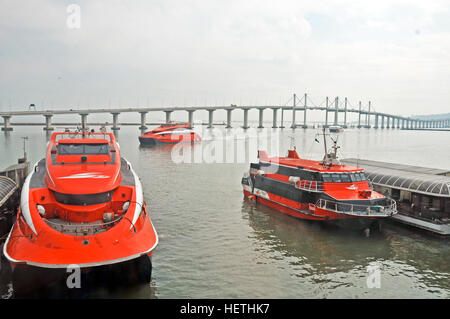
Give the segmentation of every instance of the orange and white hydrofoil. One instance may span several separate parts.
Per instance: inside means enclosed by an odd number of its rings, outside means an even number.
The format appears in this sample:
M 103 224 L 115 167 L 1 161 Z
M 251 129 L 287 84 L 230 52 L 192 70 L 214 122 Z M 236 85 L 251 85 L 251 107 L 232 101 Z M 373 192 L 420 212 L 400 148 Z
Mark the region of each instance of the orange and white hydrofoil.
M 158 243 L 158 237 L 150 218 L 143 196 L 141 182 L 129 162 L 120 156 L 120 149 L 112 133 L 68 132 L 53 133 L 47 148 L 46 157 L 35 164 L 32 171 L 26 179 L 22 189 L 21 201 L 16 220 L 4 246 L 4 254 L 13 267 L 23 264 L 45 268 L 66 268 L 71 265 L 76 265 L 81 268 L 116 264 L 132 260 L 147 260 L 145 273 L 151 275 L 151 256 Z
M 201 137 L 192 129 L 192 125 L 189 123 L 177 122 L 172 123 L 167 123 L 160 126 L 139 136 L 139 140 L 141 145 L 173 144 L 185 142 L 197 142 L 201 141 Z
M 325 155 L 322 161 L 309 160 L 300 158 L 295 149 L 289 150 L 287 157 L 269 157 L 265 151 L 258 151 L 259 163 L 251 163 L 249 172 L 244 174 L 242 184 L 245 197 L 275 209 L 283 213 L 302 219 L 322 221 L 352 228 L 362 228 L 367 232 L 382 219 L 390 217 L 398 212 L 395 201 L 374 191 L 368 181 L 362 169 L 341 164 L 337 157 L 337 137 L 333 142 L 332 151 L 328 153 L 326 143 L 326 134 L 324 129 L 323 133 L 325 148 Z

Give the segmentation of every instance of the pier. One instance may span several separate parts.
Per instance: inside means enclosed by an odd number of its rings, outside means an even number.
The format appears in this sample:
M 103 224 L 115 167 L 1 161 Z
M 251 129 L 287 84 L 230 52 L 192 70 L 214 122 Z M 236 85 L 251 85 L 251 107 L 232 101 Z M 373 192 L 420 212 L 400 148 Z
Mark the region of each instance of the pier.
M 17 207 L 20 201 L 20 190 L 28 174 L 29 168 L 29 162 L 26 161 L 26 157 L 22 159 L 19 159 L 18 163 L 10 166 L 3 170 L 0 170 L 0 244 L 11 227 L 12 227 L 13 219 Z
M 248 111 L 255 108 L 259 113 L 258 128 L 264 128 L 264 110 L 272 110 L 272 128 L 284 128 L 284 112 L 289 112 L 293 115 L 289 128 L 308 128 L 307 121 L 307 112 L 315 110 L 324 112 L 324 126 L 329 127 L 330 125 L 348 127 L 348 113 L 357 114 L 358 122 L 354 125 L 358 128 L 389 129 L 443 129 L 450 128 L 450 118 L 435 120 L 425 120 L 375 111 L 371 101 L 367 103 L 358 102 L 358 107 L 352 106 L 346 97 L 342 99 L 338 97 L 332 98 L 326 97 L 322 104 L 316 105 L 305 93 L 300 100 L 295 93 L 292 98 L 284 105 L 246 106 L 239 106 L 235 105 L 225 106 L 168 107 L 155 107 L 105 108 L 85 109 L 45 110 L 40 111 L 32 110 L 0 112 L 0 117 L 4 120 L 0 125 L 2 131 L 7 132 L 12 131 L 14 125 L 41 125 L 45 131 L 53 131 L 54 116 L 71 114 L 78 116 L 81 127 L 86 128 L 89 115 L 99 113 L 110 114 L 112 121 L 112 130 L 120 130 L 120 125 L 125 125 L 119 122 L 120 113 L 140 113 L 140 129 L 147 129 L 147 114 L 153 112 L 164 112 L 166 123 L 171 121 L 172 112 L 185 112 L 189 123 L 193 124 L 195 111 L 208 111 L 208 129 L 213 127 L 214 112 L 220 110 L 226 110 L 226 128 L 231 128 L 232 112 L 238 110 L 243 110 L 243 129 L 249 128 Z M 23 116 L 32 116 L 41 117 L 46 121 L 41 123 L 13 123 L 10 119 Z M 296 112 L 303 112 L 302 122 L 298 124 L 296 117 Z M 277 115 L 280 111 L 281 115 L 281 122 L 277 122 Z M 333 119 L 329 118 L 329 113 L 334 114 Z

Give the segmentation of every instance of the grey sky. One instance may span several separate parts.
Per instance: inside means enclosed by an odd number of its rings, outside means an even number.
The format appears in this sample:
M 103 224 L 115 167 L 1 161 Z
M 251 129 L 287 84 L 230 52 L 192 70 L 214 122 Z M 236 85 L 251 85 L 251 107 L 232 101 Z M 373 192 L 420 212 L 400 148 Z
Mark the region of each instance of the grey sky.
M 450 94 L 450 5 L 445 1 L 237 1 L 233 0 L 173 1 L 95 1 L 1 0 L 0 8 L 0 110 L 22 109 L 31 103 L 52 107 L 139 106 L 226 104 L 285 104 L 293 92 L 301 95 L 307 92 L 318 104 L 327 96 L 348 97 L 351 103 L 371 101 L 377 111 L 406 115 L 449 112 Z M 81 6 L 81 29 L 69 29 L 66 24 L 68 6 L 71 2 Z

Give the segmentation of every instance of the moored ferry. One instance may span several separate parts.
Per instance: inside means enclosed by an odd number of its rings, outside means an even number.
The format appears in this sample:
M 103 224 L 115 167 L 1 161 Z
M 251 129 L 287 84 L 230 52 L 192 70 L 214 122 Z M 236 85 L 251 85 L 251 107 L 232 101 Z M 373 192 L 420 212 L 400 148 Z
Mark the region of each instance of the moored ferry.
M 249 172 L 244 174 L 242 181 L 244 196 L 259 203 L 269 206 L 283 213 L 302 219 L 314 220 L 365 229 L 367 231 L 381 219 L 390 217 L 397 213 L 395 201 L 373 190 L 366 177 L 363 169 L 351 166 L 344 165 L 337 159 L 337 140 L 333 140 L 332 151 L 328 152 L 326 144 L 326 134 L 324 129 L 323 133 L 325 148 L 325 155 L 322 161 L 309 160 L 300 158 L 295 149 L 289 150 L 287 157 L 269 157 L 266 151 L 258 151 L 259 163 L 251 163 Z
M 150 219 L 140 180 L 127 160 L 120 155 L 120 149 L 112 133 L 78 132 L 66 132 L 53 133 L 47 147 L 46 157 L 36 163 L 24 183 L 16 221 L 10 232 L 4 247 L 4 254 L 11 264 L 14 271 L 21 265 L 49 269 L 63 269 L 73 265 L 86 269 L 98 266 L 107 266 L 131 261 L 135 262 L 135 271 L 140 273 L 142 281 L 149 282 L 151 274 L 151 257 L 158 242 L 158 236 Z
M 183 142 L 196 142 L 201 141 L 201 137 L 193 130 L 190 123 L 174 122 L 176 123 L 169 123 L 163 124 L 157 128 L 146 132 L 139 137 L 140 144 L 143 145 L 172 144 Z

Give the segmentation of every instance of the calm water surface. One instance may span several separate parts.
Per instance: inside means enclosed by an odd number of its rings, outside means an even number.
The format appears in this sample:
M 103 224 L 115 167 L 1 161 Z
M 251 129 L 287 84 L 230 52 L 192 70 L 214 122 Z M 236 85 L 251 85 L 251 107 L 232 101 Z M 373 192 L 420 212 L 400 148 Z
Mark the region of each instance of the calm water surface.
M 361 234 L 327 227 L 316 223 L 299 220 L 281 214 L 271 209 L 244 201 L 240 182 L 243 172 L 248 170 L 250 158 L 236 163 L 177 163 L 173 161 L 173 147 L 140 148 L 138 140 L 139 131 L 134 127 L 122 127 L 117 136 L 123 156 L 129 160 L 142 181 L 145 198 L 150 207 L 151 218 L 159 235 L 160 241 L 153 257 L 153 275 L 151 284 L 132 286 L 116 291 L 93 291 L 92 297 L 157 298 L 450 298 L 450 255 L 449 240 L 435 237 L 397 224 L 385 224 L 381 231 L 366 238 Z M 349 129 L 340 137 L 341 157 L 355 157 L 450 169 L 450 132 L 427 132 L 388 130 Z M 324 145 L 314 142 L 315 129 L 279 130 L 265 129 L 244 132 L 227 137 L 226 151 L 239 139 L 246 147 L 253 142 L 252 135 L 261 136 L 272 132 L 272 139 L 278 139 L 283 154 L 293 142 L 301 156 L 321 160 Z M 0 134 L 0 169 L 10 165 L 22 154 L 22 136 L 28 136 L 27 151 L 32 164 L 44 156 L 48 136 L 39 128 L 16 127 L 9 135 Z M 381 288 L 367 288 L 367 269 L 368 265 L 379 265 L 381 272 Z M 205 150 L 226 133 L 220 128 L 214 131 L 203 131 L 204 141 L 192 148 Z M 3 285 L 0 289 L 8 298 L 8 279 L 3 277 Z

